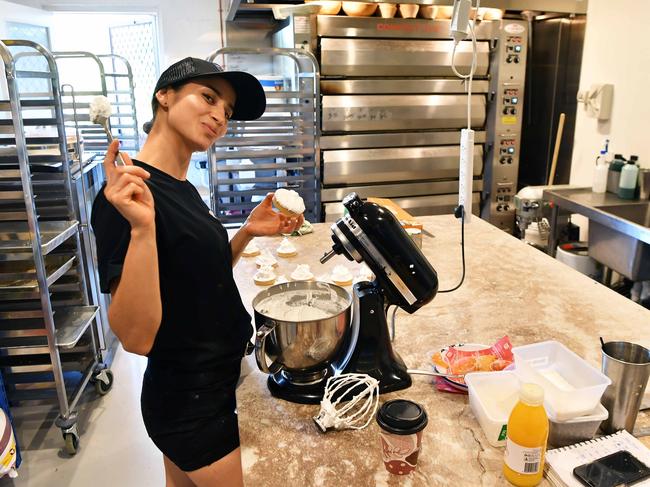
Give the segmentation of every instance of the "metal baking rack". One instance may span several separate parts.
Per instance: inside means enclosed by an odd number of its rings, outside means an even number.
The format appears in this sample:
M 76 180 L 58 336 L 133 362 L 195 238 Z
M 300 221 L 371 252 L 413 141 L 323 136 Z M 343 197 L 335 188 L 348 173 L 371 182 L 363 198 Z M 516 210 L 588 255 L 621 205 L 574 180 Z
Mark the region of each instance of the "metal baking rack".
M 305 202 L 305 218 L 311 221 L 320 221 L 320 207 L 319 94 L 320 85 L 318 63 L 311 53 L 298 49 L 268 48 L 221 48 L 211 54 L 207 60 L 212 61 L 222 55 L 227 66 L 229 58 L 260 60 L 268 64 L 269 59 L 283 80 L 271 91 L 266 91 L 267 103 L 266 112 L 256 121 L 229 121 L 226 135 L 215 143 L 208 151 L 210 174 L 210 196 L 212 209 L 223 223 L 237 224 L 243 222 L 261 198 L 271 191 L 281 188 L 293 189 L 301 195 Z
M 134 156 L 139 150 L 139 136 L 136 115 L 133 77 L 130 65 L 125 58 L 113 54 L 99 55 L 84 51 L 53 52 L 59 71 L 70 75 L 70 80 L 66 77 L 60 78 L 65 123 L 68 136 L 80 134 L 84 144 L 83 150 L 89 153 L 104 154 L 107 148 L 108 141 L 103 129 L 98 125 L 91 123 L 89 116 L 89 108 L 93 99 L 98 96 L 106 96 L 111 104 L 112 112 L 109 122 L 112 135 L 121 141 L 121 150 Z M 79 71 L 85 73 L 82 81 L 78 76 Z
M 7 99 L 0 99 L 0 366 L 10 400 L 14 406 L 27 401 L 56 401 L 60 412 L 55 423 L 62 431 L 67 453 L 75 454 L 79 441 L 75 408 L 87 384 L 92 381 L 100 394 L 105 394 L 112 386 L 112 374 L 103 364 L 96 318 L 98 307 L 89 302 L 78 222 L 76 218 L 57 67 L 53 55 L 41 45 L 25 40 L 0 40 L 0 54 L 4 67 L 0 82 L 6 81 Z M 21 83 L 25 79 L 36 83 Z

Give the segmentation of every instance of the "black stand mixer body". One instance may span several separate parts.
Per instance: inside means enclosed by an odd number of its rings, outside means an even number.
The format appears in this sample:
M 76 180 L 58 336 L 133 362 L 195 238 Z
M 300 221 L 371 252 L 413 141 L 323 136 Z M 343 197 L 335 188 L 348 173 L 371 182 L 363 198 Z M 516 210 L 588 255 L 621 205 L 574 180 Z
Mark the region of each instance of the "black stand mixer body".
M 333 249 L 321 258 L 322 264 L 336 254 L 342 254 L 351 261 L 365 262 L 376 276 L 374 282 L 361 282 L 354 285 L 352 322 L 342 349 L 348 351 L 327 367 L 324 376 L 312 382 L 300 383 L 290 380 L 283 371 L 268 376 L 268 386 L 273 396 L 298 403 L 320 403 L 327 378 L 340 373 L 365 373 L 379 380 L 380 394 L 407 388 L 411 385 L 411 378 L 402 359 L 393 349 L 389 336 L 386 312 L 389 306 L 394 305 L 412 313 L 432 300 L 438 289 L 437 273 L 391 212 L 376 204 L 363 201 L 353 192 L 342 201 L 348 213 L 332 225 Z
M 402 359 L 393 349 L 389 335 L 386 314 L 388 306 L 397 305 L 411 314 L 432 300 L 438 289 L 437 274 L 426 258 L 390 211 L 374 203 L 364 202 L 353 192 L 342 201 L 348 213 L 332 226 L 333 251 L 321 258 L 322 263 L 335 253 L 346 255 L 348 259 L 366 263 L 376 276 L 375 281 L 358 283 L 354 287 L 353 320 L 358 320 L 359 331 L 353 353 L 344 367 L 343 373 L 365 373 L 379 380 L 380 393 L 405 389 L 411 385 L 411 378 Z

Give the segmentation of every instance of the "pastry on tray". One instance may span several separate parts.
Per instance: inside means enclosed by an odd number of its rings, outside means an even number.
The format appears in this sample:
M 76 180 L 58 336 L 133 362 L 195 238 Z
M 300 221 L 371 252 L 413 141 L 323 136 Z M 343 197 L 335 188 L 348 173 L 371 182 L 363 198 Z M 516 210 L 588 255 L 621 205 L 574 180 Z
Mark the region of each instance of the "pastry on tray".
M 259 268 L 259 269 L 253 277 L 255 284 L 261 286 L 268 286 L 273 284 L 276 280 L 276 276 L 273 270 L 273 266 L 266 265 Z
M 278 256 L 284 258 L 288 258 L 297 255 L 297 250 L 295 246 L 290 242 L 288 238 L 284 237 L 280 245 L 278 246 L 277 251 Z
M 242 257 L 254 257 L 260 255 L 260 249 L 255 242 L 255 240 L 252 240 L 244 249 L 242 252 Z
M 274 256 L 266 249 L 256 258 L 256 265 L 260 268 L 264 266 L 268 266 L 272 267 L 277 266 L 278 263 Z
M 273 204 L 280 212 L 287 216 L 295 217 L 301 215 L 305 210 L 305 205 L 303 199 L 296 191 L 280 188 L 275 191 L 273 198 Z
M 331 274 L 331 279 L 334 284 L 341 286 L 348 286 L 352 284 L 353 280 L 353 276 L 349 269 L 342 265 L 336 265 Z
M 308 281 L 313 279 L 314 277 L 313 273 L 311 272 L 308 264 L 299 264 L 294 271 L 290 274 L 291 279 L 295 281 Z

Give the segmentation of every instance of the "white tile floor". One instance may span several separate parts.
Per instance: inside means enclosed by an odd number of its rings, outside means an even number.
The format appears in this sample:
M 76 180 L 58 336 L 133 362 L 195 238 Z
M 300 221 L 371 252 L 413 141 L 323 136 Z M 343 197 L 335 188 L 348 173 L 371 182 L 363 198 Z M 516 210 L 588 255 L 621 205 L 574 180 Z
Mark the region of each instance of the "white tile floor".
M 161 455 L 146 434 L 142 421 L 139 403 L 142 375 L 146 366 L 146 359 L 126 352 L 119 348 L 111 367 L 115 378 L 114 386 L 108 395 L 99 398 L 92 387 L 88 388 L 78 407 L 79 415 L 80 447 L 75 457 L 69 457 L 62 450 L 63 442 L 60 430 L 53 424 L 57 414 L 56 409 L 48 407 L 32 407 L 14 408 L 12 411 L 23 458 L 23 463 L 19 469 L 19 477 L 13 480 L 6 477 L 0 480 L 0 487 L 155 487 L 164 485 L 164 474 Z

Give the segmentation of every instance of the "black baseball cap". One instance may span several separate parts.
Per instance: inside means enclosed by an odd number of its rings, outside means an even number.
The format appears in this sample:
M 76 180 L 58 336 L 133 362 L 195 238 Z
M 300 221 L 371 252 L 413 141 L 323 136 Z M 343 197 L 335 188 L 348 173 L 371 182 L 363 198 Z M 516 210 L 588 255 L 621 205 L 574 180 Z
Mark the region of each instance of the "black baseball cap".
M 218 64 L 198 58 L 187 57 L 169 66 L 160 76 L 154 89 L 153 98 L 159 90 L 176 84 L 209 77 L 219 77 L 228 81 L 232 86 L 236 94 L 236 100 L 231 119 L 236 120 L 255 120 L 263 114 L 266 108 L 266 98 L 261 83 L 250 73 L 239 71 L 226 71 Z

